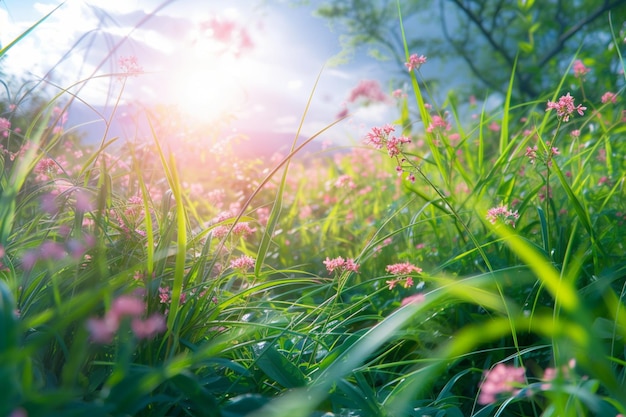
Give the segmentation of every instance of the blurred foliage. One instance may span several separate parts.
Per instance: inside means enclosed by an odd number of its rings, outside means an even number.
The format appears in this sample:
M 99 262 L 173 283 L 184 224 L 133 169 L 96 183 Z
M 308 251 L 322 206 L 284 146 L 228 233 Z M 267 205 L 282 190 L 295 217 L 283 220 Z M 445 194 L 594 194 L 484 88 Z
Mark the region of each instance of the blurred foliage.
M 586 79 L 600 90 L 620 79 L 620 63 L 615 51 L 616 45 L 612 40 L 610 25 L 612 21 L 618 39 L 625 39 L 626 0 L 556 1 L 508 0 L 403 0 L 399 2 L 388 0 L 326 0 L 316 9 L 316 14 L 329 20 L 335 29 L 341 33 L 346 52 L 353 52 L 360 48 L 368 48 L 369 54 L 380 59 L 397 62 L 399 78 L 406 81 L 409 77 L 403 64 L 406 60 L 398 19 L 400 8 L 405 28 L 409 52 L 427 55 L 428 59 L 441 59 L 447 64 L 458 65 L 460 59 L 465 68 L 455 68 L 454 73 L 470 76 L 464 88 L 481 91 L 487 90 L 504 93 L 511 73 L 515 70 L 516 86 L 513 94 L 524 100 L 532 100 L 558 85 L 564 69 L 577 57 L 593 70 Z M 435 79 L 428 82 L 436 82 L 444 88 L 450 81 L 445 79 Z M 440 77 L 449 77 L 450 71 L 444 70 Z

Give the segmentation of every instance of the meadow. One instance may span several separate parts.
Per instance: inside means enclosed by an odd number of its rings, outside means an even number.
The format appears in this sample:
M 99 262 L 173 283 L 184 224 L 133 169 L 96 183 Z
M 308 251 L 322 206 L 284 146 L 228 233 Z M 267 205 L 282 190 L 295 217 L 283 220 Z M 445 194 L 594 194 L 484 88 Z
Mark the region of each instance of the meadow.
M 234 142 L 215 134 L 212 146 L 172 135 L 158 117 L 150 118 L 151 136 L 114 141 L 103 130 L 100 145 L 85 145 L 64 118 L 72 97 L 66 88 L 27 112 L 5 100 L 0 107 L 0 415 L 13 417 L 126 416 L 299 417 L 376 416 L 626 416 L 626 239 L 626 154 L 623 79 L 603 91 L 586 91 L 583 86 L 594 70 L 573 56 L 559 84 L 537 101 L 516 104 L 512 98 L 514 78 L 500 108 L 491 112 L 467 98 L 451 96 L 437 105 L 419 71 L 429 60 L 406 49 L 406 67 L 412 79 L 408 89 L 396 92 L 397 119 L 372 129 L 351 147 L 332 147 L 301 157 L 318 137 L 296 137 L 289 153 L 262 160 L 240 158 Z M 142 77 L 135 59 L 121 58 L 119 73 L 109 75 L 121 96 L 130 77 Z M 464 118 L 459 107 L 466 106 L 474 117 Z M 15 43 L 0 50 L 3 56 Z

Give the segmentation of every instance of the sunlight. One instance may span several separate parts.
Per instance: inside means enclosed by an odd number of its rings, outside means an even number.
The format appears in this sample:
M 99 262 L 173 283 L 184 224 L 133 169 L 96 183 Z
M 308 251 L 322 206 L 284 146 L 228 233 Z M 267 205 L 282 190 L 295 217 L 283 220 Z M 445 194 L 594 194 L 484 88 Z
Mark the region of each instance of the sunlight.
M 237 77 L 233 67 L 218 64 L 214 66 L 207 65 L 200 66 L 192 65 L 180 70 L 173 78 L 173 101 L 181 112 L 196 121 L 212 122 L 237 112 L 243 107 L 245 98 L 245 88 L 240 77 Z
M 232 115 L 242 110 L 245 103 L 247 88 L 253 81 L 252 62 L 248 52 L 254 47 L 247 29 L 233 20 L 213 17 L 205 21 L 198 23 L 183 51 L 185 59 L 179 63 L 175 63 L 171 82 L 172 100 L 182 113 L 187 115 L 195 121 L 212 122 Z

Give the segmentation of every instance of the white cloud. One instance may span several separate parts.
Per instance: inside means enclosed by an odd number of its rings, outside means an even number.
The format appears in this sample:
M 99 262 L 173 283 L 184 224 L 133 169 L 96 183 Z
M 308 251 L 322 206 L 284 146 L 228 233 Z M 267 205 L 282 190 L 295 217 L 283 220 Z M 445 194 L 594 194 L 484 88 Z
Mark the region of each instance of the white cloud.
M 108 13 L 117 14 L 123 14 L 137 11 L 150 12 L 164 1 L 162 0 L 91 0 L 84 2 L 91 6 L 106 9 Z
M 170 99 L 176 88 L 176 77 L 184 76 L 180 66 L 188 65 L 215 78 L 214 82 L 224 85 L 235 82 L 246 98 L 237 116 L 242 126 L 258 130 L 271 130 L 293 133 L 297 128 L 310 96 L 314 94 L 303 129 L 310 136 L 334 121 L 348 90 L 360 78 L 352 72 L 324 65 L 326 61 L 339 52 L 340 48 L 336 36 L 322 33 L 325 26 L 321 20 L 304 21 L 307 11 L 288 8 L 268 7 L 262 17 L 252 14 L 249 4 L 253 0 L 241 1 L 226 0 L 210 2 L 196 0 L 178 0 L 165 8 L 145 26 L 134 28 L 140 19 L 153 11 L 164 0 L 67 0 L 65 4 L 12 51 L 7 63 L 16 73 L 27 71 L 42 77 L 74 44 L 85 33 L 92 31 L 89 39 L 84 39 L 80 45 L 55 71 L 55 80 L 64 85 L 69 85 L 81 76 L 76 72 L 82 67 L 82 74 L 90 74 L 107 54 L 111 44 L 131 34 L 131 39 L 117 52 L 117 56 L 136 54 L 142 67 L 148 72 L 153 71 L 158 73 L 130 79 L 126 87 L 128 99 L 141 98 L 151 103 Z M 216 63 L 216 57 L 195 49 L 199 56 L 194 57 L 190 38 L 193 25 L 212 15 L 218 15 L 237 22 L 247 28 L 253 36 L 254 47 L 235 62 L 221 63 L 222 70 L 211 70 Z M 0 7 L 0 39 L 6 44 L 6 32 L 15 36 L 57 5 L 59 0 L 35 3 L 32 22 L 10 22 L 6 13 Z M 111 100 L 110 86 L 113 96 L 120 90 L 115 78 L 89 81 L 80 96 L 91 104 L 100 104 Z M 370 107 L 357 112 L 357 118 L 367 118 L 373 123 L 384 118 L 384 109 Z M 113 19 L 100 25 L 100 14 L 97 7 Z M 100 73 L 117 70 L 113 59 Z M 316 92 L 312 91 L 319 73 L 323 69 Z M 229 94 L 222 90 L 221 94 L 226 103 Z M 212 89 L 208 82 L 204 89 Z M 82 62 L 86 56 L 89 62 Z

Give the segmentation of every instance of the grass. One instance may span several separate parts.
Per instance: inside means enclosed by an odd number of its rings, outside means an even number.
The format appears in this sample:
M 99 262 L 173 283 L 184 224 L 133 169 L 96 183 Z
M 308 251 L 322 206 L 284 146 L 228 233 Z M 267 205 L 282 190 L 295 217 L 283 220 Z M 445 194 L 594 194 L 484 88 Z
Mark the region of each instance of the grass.
M 116 151 L 104 132 L 99 147 L 86 146 L 65 126 L 57 130 L 64 101 L 75 97 L 66 89 L 19 121 L 4 104 L 1 116 L 12 123 L 2 140 L 0 214 L 0 415 L 22 416 L 316 416 L 547 416 L 616 415 L 626 413 L 624 340 L 626 336 L 624 236 L 626 230 L 622 101 L 600 103 L 601 92 L 584 94 L 585 113 L 566 122 L 545 106 L 563 96 L 572 76 L 565 74 L 561 85 L 537 102 L 517 104 L 508 94 L 499 114 L 480 110 L 474 121 L 464 121 L 452 95 L 442 108 L 428 108 L 429 94 L 418 70 L 411 73 L 413 97 L 400 99 L 396 131 L 374 135 L 380 142 L 309 155 L 306 163 L 297 157 L 316 136 L 294 143 L 289 154 L 272 162 L 243 160 L 227 144 L 219 154 L 202 153 L 190 142 L 172 152 L 154 116 L 151 137 L 128 140 Z M 500 393 L 487 402 L 483 396 L 499 364 L 524 369 L 522 380 L 494 383 Z M 359 268 L 327 269 L 329 259 L 353 260 Z M 402 274 L 389 266 L 404 264 L 416 267 Z M 437 117 L 452 124 L 428 129 Z M 133 313 L 123 301 L 141 305 L 141 311 Z M 410 136 L 410 143 L 394 143 L 398 136 Z M 526 153 L 537 145 L 533 164 Z M 496 207 L 503 209 L 491 219 L 487 214 Z

